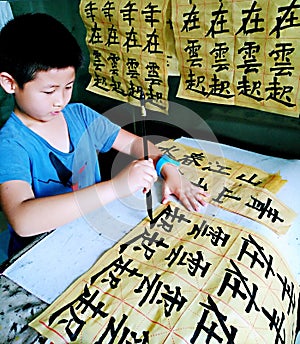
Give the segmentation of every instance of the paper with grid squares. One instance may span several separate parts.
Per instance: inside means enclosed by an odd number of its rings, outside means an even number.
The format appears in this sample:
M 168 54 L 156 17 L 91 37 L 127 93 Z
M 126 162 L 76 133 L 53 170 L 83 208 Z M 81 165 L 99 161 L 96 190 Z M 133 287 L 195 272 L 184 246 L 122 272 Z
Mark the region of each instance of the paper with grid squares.
M 299 293 L 298 286 L 282 257 L 266 239 L 246 229 L 221 220 L 196 213 L 189 212 L 174 203 L 159 206 L 155 212 L 154 220 L 145 219 L 112 248 L 106 252 L 90 270 L 75 282 L 43 313 L 29 325 L 54 343 L 156 343 L 211 343 L 218 342 L 242 344 L 263 343 L 269 344 L 282 342 L 292 344 L 295 335 L 297 300 Z
M 299 117 L 300 109 L 300 69 L 298 61 L 300 56 L 299 36 L 300 26 L 300 0 L 259 0 L 255 1 L 239 0 L 194 0 L 172 0 L 172 20 L 175 39 L 175 44 L 181 80 L 177 96 L 203 102 L 213 102 L 221 104 L 242 106 L 290 116 Z
M 253 220 L 266 226 L 278 234 L 283 234 L 288 231 L 297 216 L 296 212 L 281 201 L 275 194 L 287 181 L 282 179 L 279 172 L 275 173 L 268 173 L 260 169 L 247 165 L 219 156 L 209 154 L 202 149 L 187 146 L 171 140 L 160 142 L 157 146 L 161 152 L 180 162 L 180 172 L 192 183 L 209 193 L 208 202 L 213 205 L 244 216 Z

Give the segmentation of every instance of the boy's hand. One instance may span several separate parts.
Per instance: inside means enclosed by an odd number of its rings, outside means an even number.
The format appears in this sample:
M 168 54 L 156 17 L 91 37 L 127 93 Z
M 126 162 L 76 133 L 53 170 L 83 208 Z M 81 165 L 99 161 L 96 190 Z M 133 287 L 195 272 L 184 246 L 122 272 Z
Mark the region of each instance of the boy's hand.
M 188 180 L 178 171 L 177 167 L 171 165 L 167 165 L 164 169 L 164 182 L 162 192 L 162 203 L 165 204 L 168 200 L 168 196 L 172 195 L 176 196 L 179 201 L 190 211 L 199 211 L 201 206 L 206 206 L 207 202 L 202 198 L 210 195 L 200 188 L 194 185 Z
M 139 190 L 141 190 L 145 193 L 149 190 L 157 179 L 157 174 L 152 159 L 147 160 L 136 160 L 132 162 L 116 176 L 112 180 L 113 185 L 118 198 L 122 198 L 130 195 L 134 193 Z

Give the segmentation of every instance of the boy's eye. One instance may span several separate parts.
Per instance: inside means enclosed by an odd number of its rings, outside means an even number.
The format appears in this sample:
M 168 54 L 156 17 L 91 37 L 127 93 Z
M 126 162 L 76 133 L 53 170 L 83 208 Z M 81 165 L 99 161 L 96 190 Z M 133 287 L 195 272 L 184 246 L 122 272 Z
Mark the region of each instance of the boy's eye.
M 48 94 L 52 94 L 56 91 L 53 90 L 51 91 L 43 91 L 43 93 Z

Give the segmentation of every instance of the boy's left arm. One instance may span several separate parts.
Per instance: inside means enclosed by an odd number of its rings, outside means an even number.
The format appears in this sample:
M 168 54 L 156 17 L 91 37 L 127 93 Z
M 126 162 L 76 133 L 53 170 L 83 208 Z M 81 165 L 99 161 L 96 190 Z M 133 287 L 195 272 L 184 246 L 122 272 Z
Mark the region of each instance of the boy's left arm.
M 164 179 L 162 194 L 162 203 L 165 203 L 170 195 L 174 195 L 189 211 L 198 211 L 201 205 L 205 207 L 206 203 L 203 197 L 208 197 L 208 194 L 198 187 L 194 185 L 189 181 L 179 172 L 178 167 L 171 163 L 165 162 L 160 168 L 160 176 Z M 113 148 L 126 154 L 128 154 L 140 159 L 144 159 L 143 144 L 143 139 L 140 137 L 121 129 L 114 143 Z M 152 143 L 148 140 L 148 145 L 149 157 L 153 160 L 154 166 L 157 166 L 162 155 L 161 151 Z

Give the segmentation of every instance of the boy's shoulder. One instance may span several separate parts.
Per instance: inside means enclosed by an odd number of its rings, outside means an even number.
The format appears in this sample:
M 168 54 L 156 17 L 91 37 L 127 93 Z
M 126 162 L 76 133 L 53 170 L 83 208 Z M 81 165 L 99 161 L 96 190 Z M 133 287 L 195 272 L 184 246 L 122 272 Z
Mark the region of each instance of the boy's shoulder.
M 82 103 L 69 103 L 62 111 L 65 116 L 68 115 L 72 115 L 72 116 L 76 115 L 80 117 L 88 115 L 94 112 L 91 108 L 87 106 Z
M 83 123 L 85 125 L 90 125 L 95 119 L 102 121 L 107 120 L 107 118 L 90 107 L 82 103 L 69 103 L 62 111 L 68 123 L 73 122 Z
M 12 112 L 8 118 L 4 123 L 0 130 L 0 134 L 2 137 L 6 135 L 10 132 L 18 131 L 19 129 L 18 123 L 19 121 L 16 115 Z

